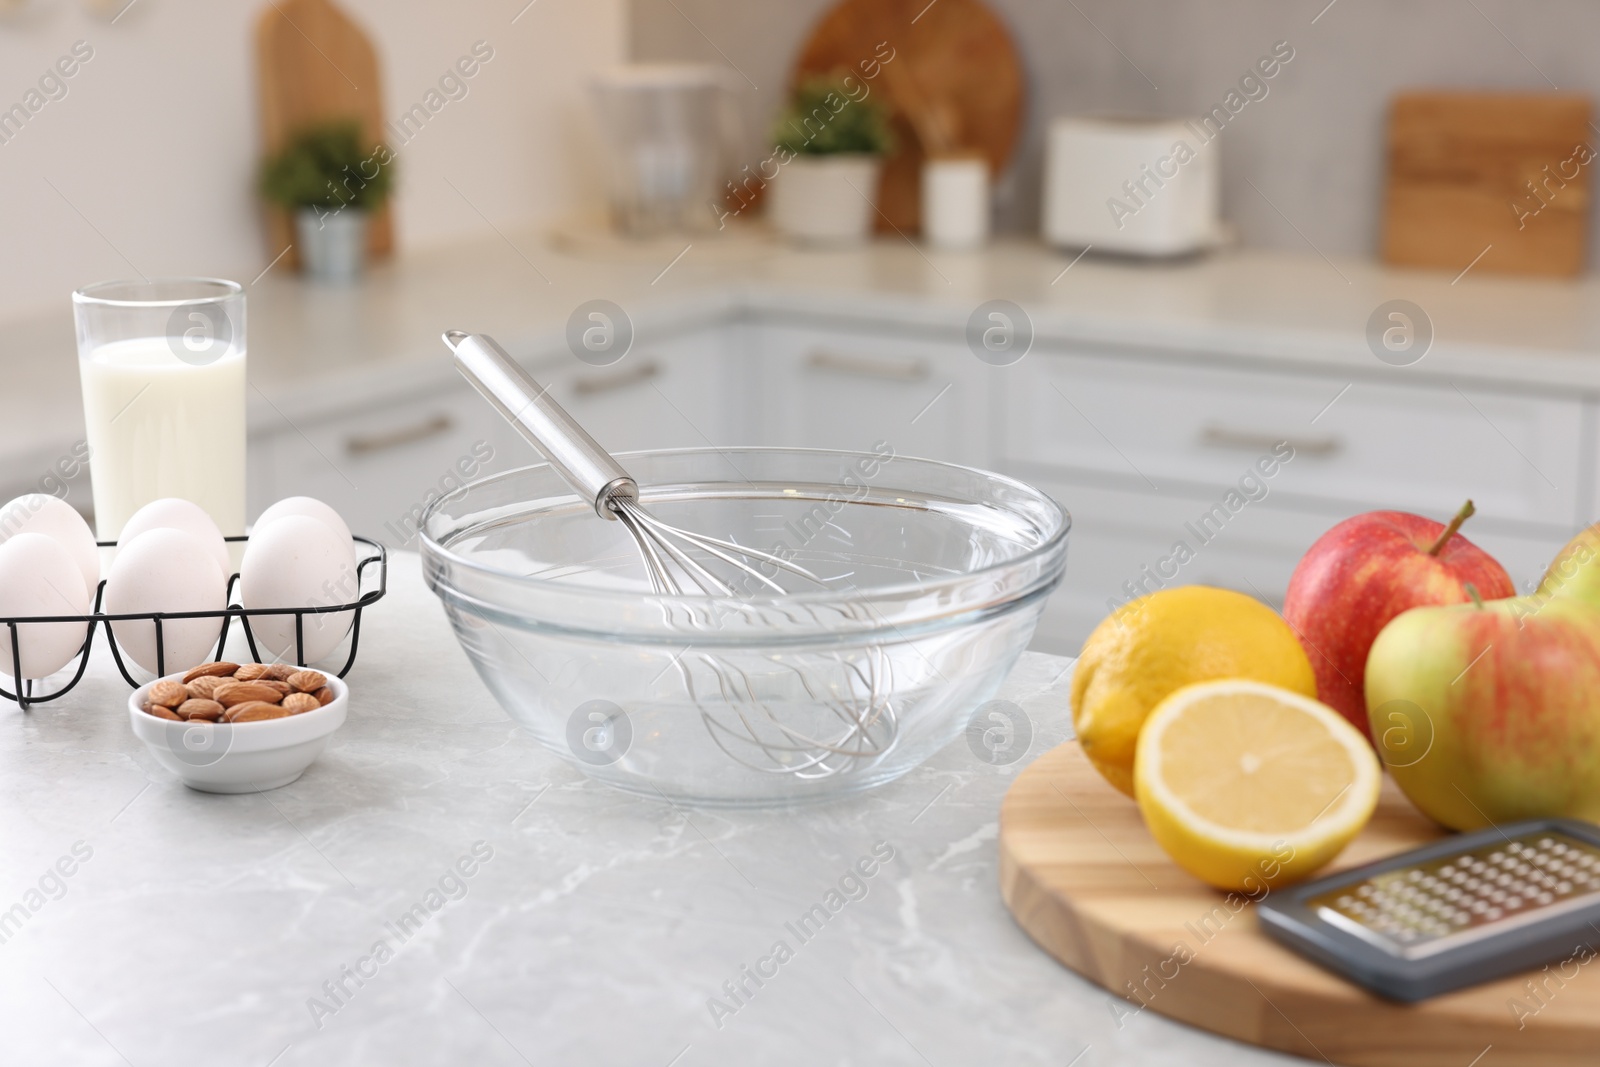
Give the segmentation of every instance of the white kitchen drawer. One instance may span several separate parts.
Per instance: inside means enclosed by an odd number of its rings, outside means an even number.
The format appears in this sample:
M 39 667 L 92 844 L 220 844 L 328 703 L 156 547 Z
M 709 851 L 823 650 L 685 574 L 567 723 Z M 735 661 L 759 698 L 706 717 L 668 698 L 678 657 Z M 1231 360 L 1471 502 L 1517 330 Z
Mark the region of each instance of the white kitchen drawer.
M 1090 631 L 1116 605 L 1130 600 L 1127 581 L 1147 591 L 1193 583 L 1235 589 L 1280 608 L 1291 572 L 1306 548 L 1332 523 L 1320 517 L 1247 505 L 1218 529 L 1206 528 L 1204 541 L 1192 528 L 1209 506 L 1204 502 L 1137 492 L 1046 483 L 1040 484 L 1073 514 L 1066 577 L 1049 604 L 1033 648 L 1074 655 Z M 1181 540 L 1187 544 L 1194 557 L 1180 567 L 1167 566 L 1168 577 L 1156 572 L 1162 561 L 1173 556 L 1174 545 Z
M 739 444 L 734 413 L 738 404 L 750 402 L 748 390 L 738 389 L 729 368 L 728 335 L 719 330 L 698 332 L 661 342 L 639 341 L 624 359 L 609 367 L 592 367 L 566 355 L 532 369 L 558 402 L 608 451 L 723 446 Z
M 1145 592 L 1189 583 L 1237 589 L 1281 609 L 1290 577 L 1303 554 L 1338 519 L 1264 506 L 1272 499 L 1246 505 L 1218 529 L 1195 531 L 1210 502 L 1139 492 L 1041 482 L 1073 515 L 1066 577 L 1049 604 L 1032 648 L 1062 654 L 1076 654 L 1084 639 L 1110 610 L 1130 597 L 1124 582 L 1142 583 Z M 1566 538 L 1554 533 L 1544 538 L 1486 534 L 1471 527 L 1464 533 L 1503 564 L 1520 591 L 1535 583 Z M 1182 540 L 1194 556 L 1180 567 L 1166 566 L 1169 577 L 1157 572 L 1163 560 L 1174 558 L 1174 545 Z
M 463 464 L 473 477 L 542 461 L 538 455 L 464 380 L 429 395 L 307 425 L 289 426 L 252 438 L 251 515 L 278 498 L 303 494 L 323 499 L 340 510 L 354 531 L 396 546 L 410 544 L 418 511 L 435 495 L 461 483 Z M 640 344 L 613 367 L 592 367 L 567 355 L 533 364 L 531 371 L 604 447 L 615 452 L 646 448 L 695 447 L 727 443 L 721 336 L 708 331 L 655 344 Z
M 252 516 L 274 500 L 297 494 L 318 497 L 339 510 L 354 532 L 397 546 L 409 543 L 414 530 L 414 515 L 431 497 L 461 484 L 464 470 L 474 477 L 531 462 L 530 452 L 514 432 L 465 382 L 439 393 L 313 424 L 284 427 L 250 441 L 253 468 L 271 479 L 266 487 L 250 486 Z M 265 451 L 267 464 L 253 462 Z
M 887 441 L 897 454 L 926 457 L 980 467 L 989 464 L 988 415 L 990 373 L 998 370 L 980 363 L 961 342 L 910 339 L 865 331 L 765 324 L 754 331 L 761 363 L 763 406 L 767 416 L 756 428 L 759 444 L 870 451 L 878 441 Z
M 1296 453 L 1277 478 L 1280 493 L 1331 503 L 1351 512 L 1386 507 L 1437 515 L 1451 515 L 1470 496 L 1490 526 L 1497 521 L 1565 530 L 1581 519 L 1580 464 L 1583 419 L 1582 402 L 1433 384 L 1421 386 L 1344 378 L 1046 354 L 1024 361 L 1007 385 L 1007 412 L 1001 430 L 1007 460 L 1056 468 L 1063 476 L 1084 475 L 1157 492 L 1231 485 L 1279 440 L 1290 441 Z

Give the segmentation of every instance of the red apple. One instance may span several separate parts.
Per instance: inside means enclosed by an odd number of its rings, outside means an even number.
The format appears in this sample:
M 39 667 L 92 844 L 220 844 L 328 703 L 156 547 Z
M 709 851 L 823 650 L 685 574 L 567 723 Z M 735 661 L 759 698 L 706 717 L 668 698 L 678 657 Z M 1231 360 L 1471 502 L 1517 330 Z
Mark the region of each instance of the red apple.
M 1448 525 L 1401 511 L 1378 511 L 1355 516 L 1334 526 L 1311 546 L 1296 568 L 1289 584 L 1283 614 L 1304 645 L 1316 676 L 1319 699 L 1334 708 L 1371 738 L 1363 686 L 1368 653 L 1379 632 L 1400 613 L 1419 606 L 1465 603 L 1472 599 L 1467 589 L 1470 584 L 1485 601 L 1515 596 L 1514 584 L 1500 563 L 1456 532 L 1475 509 L 1470 499 Z

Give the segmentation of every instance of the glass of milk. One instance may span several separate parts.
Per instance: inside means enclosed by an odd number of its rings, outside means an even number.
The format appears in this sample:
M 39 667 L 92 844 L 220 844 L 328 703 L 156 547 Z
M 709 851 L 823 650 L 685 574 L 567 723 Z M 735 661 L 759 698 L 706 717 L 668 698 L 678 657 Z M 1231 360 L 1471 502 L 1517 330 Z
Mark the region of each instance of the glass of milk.
M 74 292 L 73 297 L 96 523 L 101 540 L 115 539 L 132 513 L 156 498 L 179 497 L 202 506 L 226 535 L 244 534 L 246 459 L 246 323 L 244 290 L 237 283 L 213 278 L 100 283 Z

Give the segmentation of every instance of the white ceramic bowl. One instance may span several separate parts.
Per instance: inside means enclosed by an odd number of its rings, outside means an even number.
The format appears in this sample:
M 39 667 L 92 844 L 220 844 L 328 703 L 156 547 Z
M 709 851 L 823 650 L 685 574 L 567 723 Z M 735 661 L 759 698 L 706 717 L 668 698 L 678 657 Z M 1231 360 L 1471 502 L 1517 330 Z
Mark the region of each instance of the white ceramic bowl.
M 277 719 L 234 724 L 173 721 L 152 716 L 141 708 L 154 681 L 131 694 L 128 706 L 134 734 L 144 741 L 158 762 L 195 790 L 226 794 L 256 792 L 283 786 L 295 781 L 323 751 L 330 736 L 346 721 L 349 688 L 343 681 L 330 675 L 327 682 L 336 695 L 334 701 L 315 710 Z M 181 682 L 182 673 L 167 676 Z

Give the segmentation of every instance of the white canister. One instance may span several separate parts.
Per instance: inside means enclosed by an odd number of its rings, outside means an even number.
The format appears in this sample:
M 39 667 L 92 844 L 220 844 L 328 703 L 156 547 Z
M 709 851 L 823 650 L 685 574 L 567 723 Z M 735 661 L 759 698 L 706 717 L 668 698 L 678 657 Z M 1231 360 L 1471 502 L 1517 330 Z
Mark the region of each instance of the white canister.
M 923 163 L 921 192 L 922 232 L 930 246 L 943 249 L 970 249 L 982 245 L 988 238 L 990 227 L 989 174 L 987 161 L 979 156 L 928 159 Z

